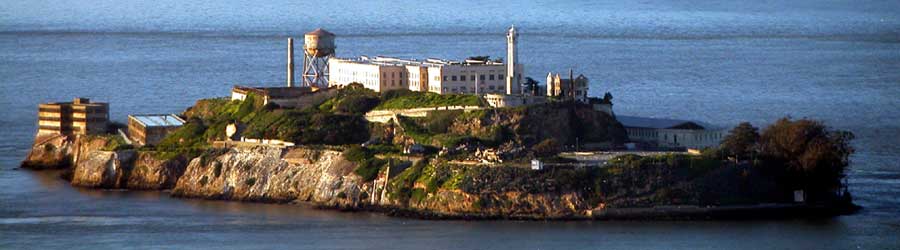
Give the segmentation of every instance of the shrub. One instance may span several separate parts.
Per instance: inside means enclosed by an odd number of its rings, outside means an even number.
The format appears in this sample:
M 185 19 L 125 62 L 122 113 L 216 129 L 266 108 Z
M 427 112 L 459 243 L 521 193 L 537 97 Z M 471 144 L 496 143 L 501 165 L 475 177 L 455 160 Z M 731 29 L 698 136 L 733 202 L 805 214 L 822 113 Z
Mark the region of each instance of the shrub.
M 532 151 L 535 156 L 541 158 L 545 157 L 549 157 L 557 155 L 560 151 L 560 147 L 558 142 L 554 139 L 550 138 L 544 140 L 532 147 Z
M 747 122 L 744 122 L 733 128 L 723 140 L 720 147 L 729 154 L 741 159 L 749 159 L 751 156 L 759 139 L 758 129 Z

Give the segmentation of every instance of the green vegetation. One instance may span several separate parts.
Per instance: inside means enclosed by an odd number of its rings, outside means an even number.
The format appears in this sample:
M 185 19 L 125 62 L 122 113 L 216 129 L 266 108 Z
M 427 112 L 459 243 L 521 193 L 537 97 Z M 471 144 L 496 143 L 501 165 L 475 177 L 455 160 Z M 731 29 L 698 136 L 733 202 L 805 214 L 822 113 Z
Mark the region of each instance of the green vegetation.
M 103 146 L 103 150 L 108 151 L 113 151 L 129 149 L 133 149 L 135 147 L 125 141 L 123 137 L 117 134 L 111 134 L 103 136 L 107 139 L 106 143 L 107 144 Z
M 194 157 L 200 154 L 209 147 L 212 141 L 225 139 L 225 129 L 228 124 L 237 123 L 244 127 L 243 136 L 248 138 L 277 139 L 301 144 L 332 145 L 340 145 L 361 143 L 369 139 L 367 123 L 359 112 L 365 111 L 366 107 L 361 104 L 377 97 L 373 92 L 356 88 L 344 88 L 337 95 L 316 108 L 300 110 L 290 109 L 280 109 L 272 105 L 263 105 L 259 98 L 251 94 L 243 101 L 231 101 L 224 99 L 211 99 L 201 100 L 185 114 L 187 118 L 186 124 L 163 139 L 154 149 L 167 155 L 182 154 Z M 329 109 L 324 107 L 326 103 L 336 104 Z M 366 101 L 357 101 L 369 97 Z M 369 109 L 375 104 L 369 103 Z
M 483 106 L 483 103 L 479 97 L 474 95 L 456 94 L 439 94 L 428 92 L 419 92 L 407 90 L 391 90 L 383 93 L 381 97 L 382 103 L 375 107 L 376 110 L 401 109 L 434 107 L 453 106 Z
M 728 154 L 738 160 L 745 159 L 750 159 L 755 151 L 755 147 L 759 139 L 758 128 L 754 127 L 748 122 L 741 123 L 730 131 L 729 135 L 724 138 L 720 147 Z
M 355 145 L 353 145 L 344 150 L 343 155 L 348 160 L 357 163 L 357 167 L 354 169 L 354 173 L 361 177 L 365 181 L 369 182 L 377 178 L 379 172 L 380 172 L 386 167 L 402 166 L 405 163 L 399 160 L 391 158 L 381 159 L 374 156 L 377 152 Z
M 341 89 L 334 97 L 327 100 L 318 106 L 317 109 L 324 112 L 334 112 L 354 114 L 363 114 L 371 110 L 380 103 L 379 94 L 357 83 L 352 83 Z

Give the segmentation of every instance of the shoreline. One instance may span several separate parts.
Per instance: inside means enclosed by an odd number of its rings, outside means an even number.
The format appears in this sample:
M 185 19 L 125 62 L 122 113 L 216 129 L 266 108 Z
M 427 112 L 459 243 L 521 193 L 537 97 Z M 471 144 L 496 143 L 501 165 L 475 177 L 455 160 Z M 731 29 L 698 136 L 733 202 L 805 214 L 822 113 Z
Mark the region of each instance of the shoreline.
M 194 200 L 283 205 L 288 206 L 300 206 L 319 210 L 332 211 L 343 213 L 378 213 L 391 217 L 423 220 L 448 221 L 495 221 L 499 220 L 520 221 L 735 221 L 813 219 L 831 218 L 843 215 L 851 215 L 861 211 L 864 207 L 851 203 L 847 204 L 832 204 L 836 206 L 809 204 L 765 204 L 700 207 L 691 205 L 619 208 L 593 209 L 588 216 L 540 217 L 523 215 L 511 216 L 467 214 L 447 214 L 390 206 L 366 204 L 354 207 L 348 206 L 330 205 L 307 201 L 280 201 L 269 199 L 246 199 L 240 200 L 221 197 L 215 198 L 196 196 L 174 195 L 171 189 L 96 188 L 73 185 L 63 176 L 68 169 L 33 169 L 21 167 L 11 169 L 17 171 L 26 171 L 52 173 L 59 180 L 66 181 L 71 187 L 106 192 L 116 191 L 121 192 L 154 192 L 180 200 Z

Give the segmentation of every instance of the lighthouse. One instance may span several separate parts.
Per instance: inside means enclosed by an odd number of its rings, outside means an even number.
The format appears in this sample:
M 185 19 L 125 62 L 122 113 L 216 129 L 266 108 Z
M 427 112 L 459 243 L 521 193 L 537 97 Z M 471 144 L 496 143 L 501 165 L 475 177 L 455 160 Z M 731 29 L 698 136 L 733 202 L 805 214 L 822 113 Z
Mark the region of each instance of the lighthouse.
M 506 75 L 506 95 L 521 94 L 520 87 L 521 89 L 521 72 L 517 71 L 518 58 L 517 47 L 518 33 L 514 26 L 511 26 L 507 34 L 507 52 Z

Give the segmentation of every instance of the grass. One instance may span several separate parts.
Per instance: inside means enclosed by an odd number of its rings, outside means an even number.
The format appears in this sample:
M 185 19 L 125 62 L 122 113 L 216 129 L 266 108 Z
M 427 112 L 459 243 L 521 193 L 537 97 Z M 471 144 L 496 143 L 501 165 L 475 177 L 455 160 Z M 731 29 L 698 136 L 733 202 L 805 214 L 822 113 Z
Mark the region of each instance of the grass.
M 390 96 L 385 96 L 385 99 L 374 109 L 378 110 L 403 109 L 431 107 L 456 106 L 482 106 L 483 103 L 478 96 L 462 94 L 444 94 L 444 95 L 428 92 L 414 92 L 410 91 Z

